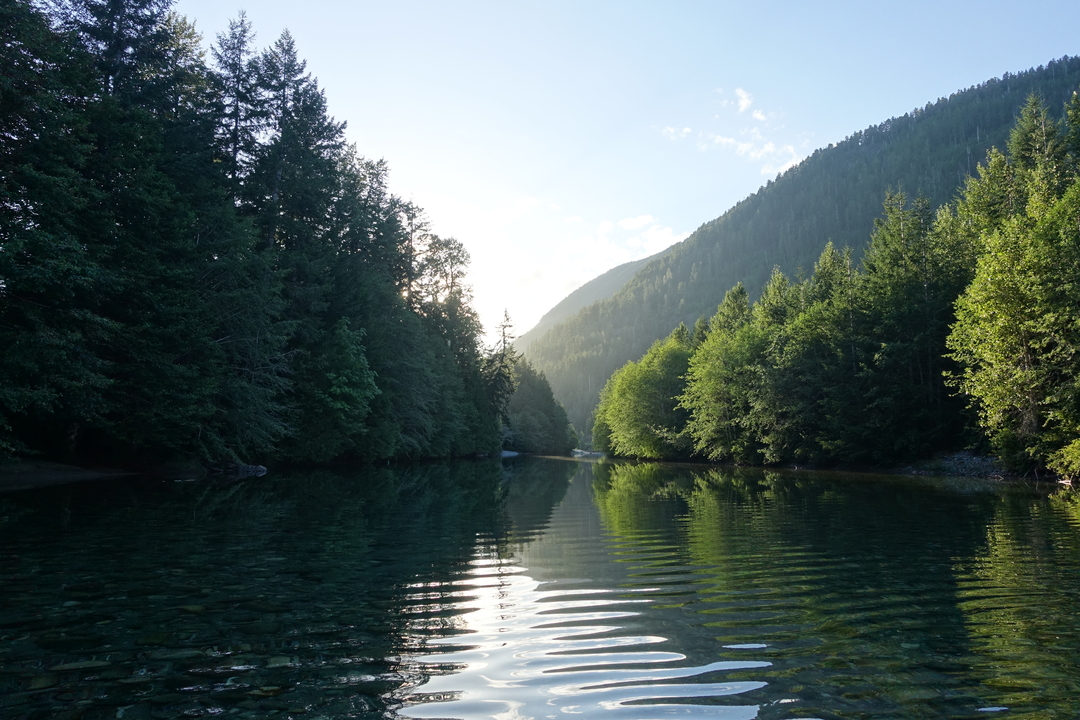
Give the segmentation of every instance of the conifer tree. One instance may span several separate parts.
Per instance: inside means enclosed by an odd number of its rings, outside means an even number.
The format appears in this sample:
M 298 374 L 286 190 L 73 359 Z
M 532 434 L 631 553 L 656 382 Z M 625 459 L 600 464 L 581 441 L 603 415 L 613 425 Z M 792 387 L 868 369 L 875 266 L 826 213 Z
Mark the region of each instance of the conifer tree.
M 487 353 L 482 361 L 481 370 L 488 407 L 498 415 L 504 422 L 508 420 L 509 403 L 515 388 L 514 372 L 519 356 L 513 347 L 512 323 L 508 313 L 504 311 L 504 318 L 498 327 L 499 337 L 494 346 Z
M 745 425 L 749 412 L 749 393 L 753 387 L 754 365 L 762 350 L 750 324 L 751 312 L 748 296 L 744 287 L 740 283 L 727 292 L 710 323 L 710 332 L 705 341 L 689 359 L 686 390 L 679 401 L 689 413 L 687 427 L 697 453 L 710 459 L 749 463 L 757 460 Z
M 0 5 L 0 151 L 0 348 L 0 454 L 24 448 L 28 434 L 39 440 L 78 432 L 78 423 L 98 418 L 105 409 L 101 391 L 108 382 L 106 361 L 96 350 L 113 332 L 112 323 L 87 305 L 102 279 L 102 267 L 83 250 L 78 215 L 95 196 L 81 173 L 92 149 L 85 121 L 80 112 L 81 99 L 92 92 L 92 73 L 89 58 L 51 29 L 49 21 L 33 4 L 19 0 Z
M 1080 416 L 1077 412 L 1077 380 L 1080 369 L 1075 360 L 1080 341 L 1073 328 L 1080 304 L 1074 289 L 1080 242 L 1076 221 L 1080 207 L 1080 191 L 1074 179 L 1068 187 L 1059 167 L 1075 166 L 1076 158 L 1068 154 L 1073 125 L 1066 126 L 1063 143 L 1057 127 L 1040 122 L 1045 110 L 1030 100 L 1011 137 L 1009 164 L 1016 167 L 1016 177 L 1028 201 L 981 235 L 982 249 L 973 281 L 957 302 L 957 321 L 948 340 L 953 358 L 962 366 L 953 381 L 972 400 L 995 451 L 1013 468 L 1026 470 L 1047 467 L 1067 475 L 1080 475 Z
M 690 441 L 685 432 L 687 413 L 678 403 L 685 388 L 685 377 L 691 353 L 691 337 L 685 325 L 680 325 L 665 340 L 657 341 L 639 361 L 627 363 L 614 374 L 603 390 L 596 414 L 604 424 L 608 448 L 617 455 L 656 459 L 684 456 L 690 453 Z
M 74 0 L 60 10 L 61 20 L 67 28 L 77 32 L 93 59 L 102 91 L 107 95 L 142 101 L 162 90 L 162 85 L 170 79 L 160 71 L 167 62 L 166 46 L 171 40 L 164 20 L 173 0 Z
M 1063 142 L 1070 178 L 1074 181 L 1080 177 L 1080 93 L 1074 91 L 1065 107 L 1065 126 Z
M 245 13 L 241 11 L 236 19 L 230 20 L 227 33 L 218 34 L 216 42 L 211 49 L 219 79 L 222 112 L 218 135 L 222 154 L 227 163 L 227 174 L 234 183 L 237 190 L 248 169 L 256 150 L 259 130 L 265 119 L 262 92 L 259 82 L 259 69 L 253 46 L 255 35 Z

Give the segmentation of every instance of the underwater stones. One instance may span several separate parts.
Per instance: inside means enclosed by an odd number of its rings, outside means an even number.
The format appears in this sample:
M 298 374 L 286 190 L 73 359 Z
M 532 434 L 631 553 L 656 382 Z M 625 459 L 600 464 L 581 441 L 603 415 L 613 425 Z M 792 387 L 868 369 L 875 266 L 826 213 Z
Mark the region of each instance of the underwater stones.
M 51 672 L 35 676 L 29 680 L 27 689 L 31 691 L 46 689 L 56 686 L 58 682 L 58 674 Z
M 186 650 L 163 650 L 151 651 L 148 656 L 151 660 L 183 660 L 195 658 L 201 658 L 205 656 L 205 653 L 199 650 L 190 649 Z
M 116 712 L 115 717 L 124 720 L 147 720 L 152 717 L 152 706 L 148 701 L 134 704 L 118 707 Z
M 54 672 L 65 671 L 100 668 L 109 666 L 113 663 L 106 661 L 89 660 L 57 665 L 49 669 Z
M 254 697 L 275 697 L 286 691 L 286 688 L 278 686 L 264 686 L 248 691 L 247 694 Z

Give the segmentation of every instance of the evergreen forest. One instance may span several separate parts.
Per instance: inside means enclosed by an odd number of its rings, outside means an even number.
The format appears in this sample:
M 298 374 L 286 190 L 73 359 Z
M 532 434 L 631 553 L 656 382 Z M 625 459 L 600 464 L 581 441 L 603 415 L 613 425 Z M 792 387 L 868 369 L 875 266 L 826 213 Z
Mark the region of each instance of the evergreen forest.
M 36 455 L 72 461 L 137 463 L 164 459 L 316 462 L 474 456 L 498 452 L 505 438 L 532 450 L 568 449 L 566 422 L 542 376 L 517 361 L 505 326 L 500 343 L 486 349 L 465 276 L 470 258 L 460 242 L 431 233 L 421 209 L 389 192 L 387 163 L 365 158 L 344 138 L 345 124 L 328 115 L 326 98 L 287 31 L 266 48 L 255 47 L 255 31 L 242 12 L 205 52 L 200 34 L 164 0 L 80 0 L 42 3 L 5 0 L 0 5 L 0 407 L 0 455 Z M 533 408 L 513 391 L 519 381 L 528 396 L 549 404 Z M 510 427 L 511 412 L 530 427 Z
M 792 278 L 775 268 L 755 301 L 741 282 L 728 291 L 712 316 L 700 319 L 692 329 L 683 324 L 612 375 L 602 390 L 593 428 L 593 446 L 619 455 L 647 458 L 702 458 L 739 464 L 854 465 L 889 466 L 968 446 L 990 451 L 1018 473 L 1047 469 L 1065 477 L 1080 477 L 1080 95 L 1075 92 L 1057 117 L 1037 94 L 1028 96 L 1002 150 L 992 148 L 954 200 L 935 210 L 929 198 L 890 192 L 859 263 L 852 251 L 827 244 L 806 278 Z
M 954 199 L 992 147 L 1004 149 L 1021 108 L 1032 93 L 1042 98 L 1054 119 L 1060 120 L 1063 107 L 1080 84 L 1080 58 L 1066 57 L 1025 72 L 1009 73 L 856 133 L 842 141 L 819 150 L 665 252 L 649 260 L 627 283 L 601 300 L 579 291 L 582 302 L 554 326 L 523 335 L 518 347 L 546 376 L 577 429 L 588 428 L 602 388 L 618 367 L 642 355 L 681 322 L 691 327 L 698 319 L 711 317 L 727 289 L 741 282 L 752 299 L 760 297 L 777 266 L 792 280 L 810 274 L 827 243 L 852 249 L 852 263 L 862 259 L 887 192 L 906 194 L 909 202 L 924 197 L 930 214 Z

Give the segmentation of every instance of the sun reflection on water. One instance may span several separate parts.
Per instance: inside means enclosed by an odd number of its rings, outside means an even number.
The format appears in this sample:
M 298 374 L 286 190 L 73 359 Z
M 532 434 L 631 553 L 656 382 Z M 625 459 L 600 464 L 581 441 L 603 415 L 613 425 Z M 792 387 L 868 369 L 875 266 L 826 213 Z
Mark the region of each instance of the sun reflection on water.
M 715 699 L 761 688 L 765 682 L 723 681 L 724 672 L 770 666 L 767 662 L 720 661 L 698 666 L 688 663 L 685 654 L 655 648 L 669 639 L 661 636 L 635 633 L 630 625 L 655 598 L 649 597 L 657 588 L 577 588 L 535 580 L 517 560 L 498 557 L 496 546 L 480 547 L 468 573 L 441 590 L 416 595 L 413 611 L 434 614 L 455 613 L 454 633 L 431 639 L 424 653 L 406 659 L 427 671 L 429 679 L 400 698 L 405 704 L 398 714 L 415 718 L 543 718 L 567 714 L 627 718 L 660 716 L 746 718 L 757 716 L 758 705 L 717 705 Z M 417 617 L 417 630 L 427 621 Z M 443 602 L 431 603 L 436 594 Z

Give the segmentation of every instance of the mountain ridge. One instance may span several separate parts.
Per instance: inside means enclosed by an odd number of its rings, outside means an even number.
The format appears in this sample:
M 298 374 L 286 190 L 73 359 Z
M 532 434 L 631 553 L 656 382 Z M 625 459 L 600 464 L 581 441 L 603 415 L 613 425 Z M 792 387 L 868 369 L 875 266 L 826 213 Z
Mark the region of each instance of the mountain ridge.
M 651 256 L 621 264 L 588 281 L 573 291 L 540 318 L 537 324 L 517 338 L 514 346 L 520 351 L 526 351 L 529 345 L 546 331 L 590 304 L 607 298 L 614 294 L 622 287 L 643 267 L 652 260 L 666 252 L 669 248 Z
M 1040 94 L 1056 114 L 1080 82 L 1080 58 L 1065 57 L 1038 68 L 994 78 L 865 129 L 818 150 L 664 252 L 647 259 L 633 277 L 611 295 L 582 308 L 524 344 L 526 356 L 545 374 L 576 428 L 585 429 L 603 384 L 616 368 L 641 356 L 653 341 L 668 334 L 675 325 L 711 315 L 728 288 L 741 281 L 754 296 L 776 267 L 791 275 L 801 268 L 808 271 L 827 241 L 853 248 L 858 256 L 868 240 L 886 192 L 897 189 L 926 196 L 934 208 L 952 200 L 966 177 L 973 175 L 990 147 L 1003 147 L 1020 106 L 1030 93 Z

